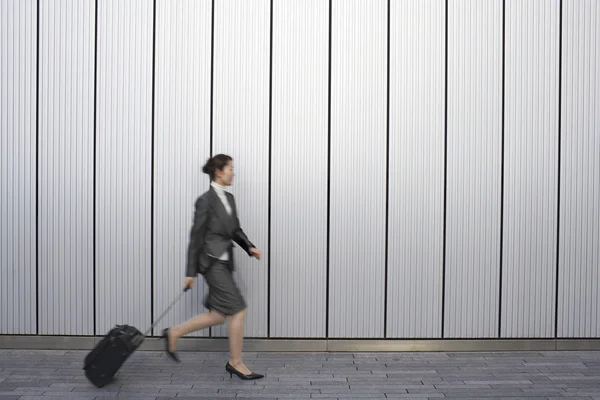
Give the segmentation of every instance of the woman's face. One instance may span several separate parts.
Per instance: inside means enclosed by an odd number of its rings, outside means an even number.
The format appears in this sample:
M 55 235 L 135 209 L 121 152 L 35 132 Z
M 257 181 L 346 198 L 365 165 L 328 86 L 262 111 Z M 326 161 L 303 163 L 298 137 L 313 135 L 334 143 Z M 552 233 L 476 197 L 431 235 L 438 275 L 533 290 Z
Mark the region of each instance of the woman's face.
M 229 161 L 227 165 L 225 166 L 223 170 L 217 170 L 217 176 L 220 180 L 222 182 L 218 182 L 221 184 L 225 186 L 231 186 L 234 175 L 235 175 L 233 171 L 233 161 Z

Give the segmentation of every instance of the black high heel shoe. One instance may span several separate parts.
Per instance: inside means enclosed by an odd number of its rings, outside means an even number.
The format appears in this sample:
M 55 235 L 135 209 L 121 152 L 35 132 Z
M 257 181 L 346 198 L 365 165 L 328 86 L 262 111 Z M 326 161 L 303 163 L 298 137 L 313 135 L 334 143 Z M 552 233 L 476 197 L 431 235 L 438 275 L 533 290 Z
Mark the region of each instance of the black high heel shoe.
M 169 328 L 167 328 L 163 330 L 163 337 L 165 340 L 165 350 L 167 354 L 174 362 L 179 363 L 181 362 L 176 354 L 176 353 L 169 351 Z
M 247 375 L 242 373 L 236 369 L 228 362 L 227 363 L 225 367 L 226 371 L 230 373 L 230 378 L 232 378 L 232 375 L 235 374 L 239 377 L 244 380 L 250 380 L 259 379 L 264 377 L 264 375 L 256 373 L 251 373 Z

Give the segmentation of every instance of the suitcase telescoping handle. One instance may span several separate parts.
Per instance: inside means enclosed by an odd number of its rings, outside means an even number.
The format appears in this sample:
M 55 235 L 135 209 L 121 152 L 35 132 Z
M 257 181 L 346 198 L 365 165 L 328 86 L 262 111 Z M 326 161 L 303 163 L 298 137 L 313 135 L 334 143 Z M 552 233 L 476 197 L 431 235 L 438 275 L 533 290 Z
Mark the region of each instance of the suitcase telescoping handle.
M 169 306 L 159 317 L 144 334 L 144 336 L 147 336 L 151 331 L 162 319 L 169 311 L 181 298 L 185 292 L 189 290 L 189 287 L 186 287 L 172 302 Z

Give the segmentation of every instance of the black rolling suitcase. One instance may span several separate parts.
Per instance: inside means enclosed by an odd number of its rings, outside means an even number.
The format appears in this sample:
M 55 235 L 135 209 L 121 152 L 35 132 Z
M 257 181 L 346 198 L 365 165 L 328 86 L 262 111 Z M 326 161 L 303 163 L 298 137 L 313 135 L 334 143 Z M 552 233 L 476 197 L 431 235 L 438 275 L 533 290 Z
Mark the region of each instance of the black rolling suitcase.
M 89 381 L 97 387 L 102 387 L 111 381 L 114 376 L 124 363 L 142 343 L 147 335 L 166 314 L 188 289 L 185 289 L 171 304 L 146 332 L 142 334 L 137 328 L 129 325 L 117 325 L 110 330 L 104 337 L 84 359 L 84 366 L 85 374 Z

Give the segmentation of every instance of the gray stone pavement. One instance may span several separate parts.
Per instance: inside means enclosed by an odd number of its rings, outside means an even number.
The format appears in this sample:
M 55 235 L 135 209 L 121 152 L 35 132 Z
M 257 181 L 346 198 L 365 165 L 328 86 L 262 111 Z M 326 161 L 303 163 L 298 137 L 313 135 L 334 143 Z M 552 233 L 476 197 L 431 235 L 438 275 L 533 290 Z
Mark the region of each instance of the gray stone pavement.
M 229 353 L 181 352 L 182 364 L 172 364 L 163 352 L 137 351 L 125 364 L 112 384 L 100 389 L 96 388 L 87 381 L 82 371 L 82 363 L 87 351 L 0 350 L 0 400 L 98 399 L 175 399 L 270 398 L 303 399 L 311 398 L 330 399 L 363 398 L 431 399 L 444 398 L 467 399 L 600 399 L 600 352 L 517 352 L 478 353 L 244 353 L 245 364 L 251 369 L 267 375 L 263 380 L 244 382 L 236 377 L 230 378 L 224 369 Z

